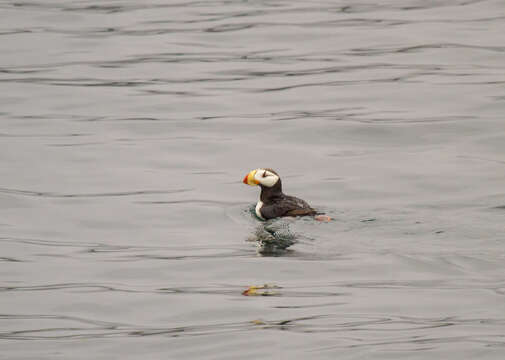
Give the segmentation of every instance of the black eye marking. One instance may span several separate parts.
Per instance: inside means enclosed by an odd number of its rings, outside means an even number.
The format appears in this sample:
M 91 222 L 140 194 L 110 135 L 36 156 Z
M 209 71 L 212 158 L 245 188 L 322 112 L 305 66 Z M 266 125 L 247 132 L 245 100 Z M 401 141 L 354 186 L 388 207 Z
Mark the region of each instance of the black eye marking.
M 263 177 L 267 177 L 266 171 L 265 171 L 262 176 Z

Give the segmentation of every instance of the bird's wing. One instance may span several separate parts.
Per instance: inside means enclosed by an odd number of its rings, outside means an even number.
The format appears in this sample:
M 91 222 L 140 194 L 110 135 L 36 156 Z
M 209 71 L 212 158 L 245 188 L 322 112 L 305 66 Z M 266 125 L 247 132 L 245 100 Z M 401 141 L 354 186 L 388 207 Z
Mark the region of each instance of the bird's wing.
M 263 205 L 260 210 L 262 217 L 266 219 L 270 219 L 283 216 L 287 211 L 291 210 L 291 208 L 287 208 L 286 209 L 285 204 L 273 204 L 269 205 Z
M 294 217 L 298 216 L 302 216 L 315 215 L 316 213 L 316 211 L 314 209 L 310 208 L 306 209 L 295 209 L 287 212 L 282 216 L 294 216 Z
M 277 217 L 288 216 L 298 216 L 315 215 L 316 211 L 309 206 L 305 201 L 295 197 L 291 196 L 285 196 L 280 202 L 268 205 L 264 205 L 260 210 L 262 215 L 265 219 L 269 219 Z

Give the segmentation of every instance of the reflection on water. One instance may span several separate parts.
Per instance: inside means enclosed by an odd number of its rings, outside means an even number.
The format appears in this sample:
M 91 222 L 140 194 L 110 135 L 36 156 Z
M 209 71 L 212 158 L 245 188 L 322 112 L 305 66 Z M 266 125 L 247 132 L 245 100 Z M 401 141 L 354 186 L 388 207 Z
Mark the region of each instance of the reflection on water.
M 269 220 L 264 224 L 257 225 L 254 235 L 255 235 L 259 253 L 266 255 L 267 254 L 276 254 L 282 252 L 292 245 L 296 243 L 296 235 L 290 231 L 289 224 L 284 221 L 284 219 L 280 219 L 276 221 Z
M 297 236 L 294 232 L 290 230 L 290 225 L 294 219 L 292 218 L 280 218 L 264 221 L 258 218 L 255 213 L 255 205 L 251 205 L 248 209 L 244 211 L 246 217 L 251 217 L 255 223 L 252 234 L 247 237 L 247 241 L 254 242 L 257 246 L 258 253 L 265 256 L 272 255 L 282 255 L 289 247 L 297 242 Z
M 275 256 L 286 255 L 289 247 L 301 241 L 313 241 L 309 234 L 299 233 L 294 232 L 291 228 L 296 226 L 296 223 L 302 221 L 308 223 L 314 224 L 318 221 L 326 222 L 334 220 L 326 214 L 327 218 L 319 219 L 313 216 L 297 217 L 286 217 L 267 220 L 263 220 L 257 217 L 255 213 L 255 205 L 251 205 L 248 209 L 243 212 L 246 217 L 251 217 L 254 222 L 253 230 L 251 235 L 247 237 L 247 241 L 256 243 L 257 247 L 258 253 L 264 256 L 274 255 Z M 365 219 L 360 221 L 373 221 L 376 219 Z M 330 211 L 327 213 L 334 213 L 334 211 Z M 298 256 L 296 253 L 294 256 Z
M 269 358 L 502 359 L 505 329 L 503 219 L 505 166 L 503 39 L 505 12 L 502 1 L 485 0 L 370 2 L 272 0 L 238 2 L 90 1 L 73 2 L 3 1 L 0 29 L 0 233 L 0 354 L 10 359 L 206 358 Z M 249 210 L 256 196 L 243 189 L 240 179 L 245 170 L 265 165 L 282 171 L 285 192 L 299 195 L 335 219 L 325 224 L 309 218 L 257 221 Z M 242 296 L 244 289 L 263 284 L 275 284 L 275 296 Z

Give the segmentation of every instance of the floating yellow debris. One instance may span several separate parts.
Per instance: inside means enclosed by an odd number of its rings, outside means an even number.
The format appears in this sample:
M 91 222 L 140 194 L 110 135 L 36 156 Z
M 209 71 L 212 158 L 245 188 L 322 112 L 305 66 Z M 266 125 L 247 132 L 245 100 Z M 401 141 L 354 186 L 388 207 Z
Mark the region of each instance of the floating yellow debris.
M 265 284 L 261 286 L 251 286 L 246 290 L 242 292 L 242 295 L 247 296 L 276 296 L 280 294 L 270 290 L 273 289 L 279 289 L 280 287 L 276 285 L 272 284 Z

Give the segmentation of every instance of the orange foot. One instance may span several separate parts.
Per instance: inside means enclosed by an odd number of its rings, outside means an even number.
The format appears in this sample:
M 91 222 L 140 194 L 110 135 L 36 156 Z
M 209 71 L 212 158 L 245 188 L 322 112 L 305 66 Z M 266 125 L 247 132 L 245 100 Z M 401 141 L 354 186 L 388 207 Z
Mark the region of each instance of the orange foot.
M 315 220 L 324 222 L 328 222 L 332 220 L 332 218 L 326 215 L 316 215 L 314 218 Z

